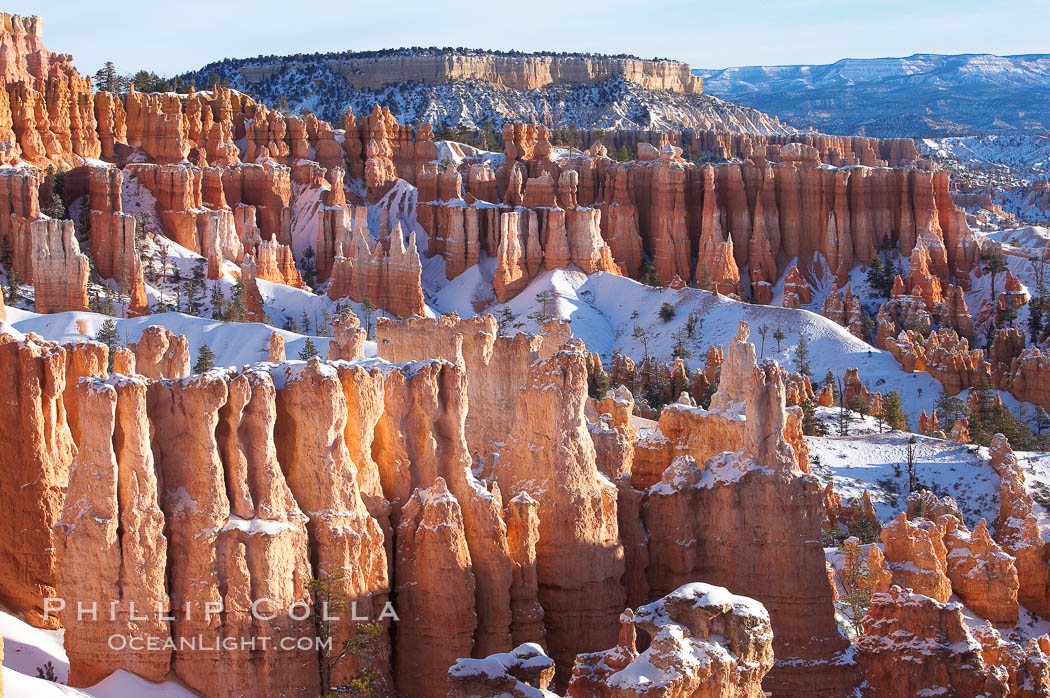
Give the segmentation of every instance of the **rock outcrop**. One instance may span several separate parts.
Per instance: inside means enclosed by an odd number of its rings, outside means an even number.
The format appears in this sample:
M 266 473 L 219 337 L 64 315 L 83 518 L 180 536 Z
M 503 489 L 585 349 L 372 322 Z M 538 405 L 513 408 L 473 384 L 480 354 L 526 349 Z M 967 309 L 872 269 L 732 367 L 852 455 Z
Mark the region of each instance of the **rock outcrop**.
M 277 459 L 296 502 L 309 517 L 307 524 L 314 576 L 322 579 L 329 578 L 348 603 L 355 602 L 360 615 L 374 620 L 379 618 L 390 590 L 390 584 L 383 528 L 364 505 L 355 462 L 351 460 L 344 435 L 348 417 L 347 402 L 337 370 L 315 358 L 297 370 L 291 367 L 277 398 L 277 417 L 274 432 Z M 344 682 L 366 667 L 375 669 L 377 686 L 382 689 L 391 685 L 389 647 L 385 634 L 379 634 L 337 667 L 332 679 L 336 684 Z M 353 637 L 355 622 L 344 616 L 333 628 L 333 641 L 339 645 Z
M 912 589 L 941 603 L 947 602 L 952 595 L 952 585 L 947 575 L 947 554 L 940 528 L 934 522 L 921 518 L 910 520 L 903 511 L 895 520 L 883 526 L 881 534 L 886 560 L 895 584 Z
M 281 650 L 276 640 L 285 636 L 312 636 L 312 622 L 295 618 L 292 605 L 309 603 L 308 582 L 312 575 L 307 552 L 305 519 L 278 468 L 271 434 L 277 413 L 274 395 L 265 378 L 241 376 L 229 381 L 218 370 L 188 378 L 151 383 L 147 403 L 157 469 L 164 479 L 159 501 L 164 514 L 170 574 L 168 582 L 172 608 L 179 609 L 171 626 L 176 645 L 171 668 L 185 683 L 202 693 L 224 692 L 235 686 L 258 686 L 262 692 L 305 696 L 317 691 L 316 655 L 312 649 Z M 251 650 L 238 642 L 248 634 L 271 637 L 257 662 L 250 662 Z M 236 649 L 219 653 L 207 649 L 232 638 Z M 200 637 L 208 641 L 183 645 L 179 638 Z M 251 608 L 264 609 L 254 618 Z
M 18 342 L 8 335 L 0 335 L 0 376 L 8 391 L 0 421 L 0 436 L 7 447 L 0 451 L 0 467 L 6 475 L 0 479 L 0 495 L 9 508 L 9 534 L 0 536 L 0 600 L 8 610 L 21 613 L 34 626 L 58 628 L 58 620 L 53 613 L 47 618 L 44 614 L 44 598 L 57 598 L 57 564 L 58 534 L 54 528 L 62 516 L 63 500 L 76 447 L 66 421 L 63 397 L 66 374 L 64 349 L 32 335 Z
M 1012 556 L 1004 552 L 990 536 L 983 518 L 971 533 L 962 521 L 953 515 L 940 517 L 939 522 L 944 532 L 943 538 L 947 554 L 947 574 L 951 582 L 953 592 L 980 616 L 993 623 L 1013 623 L 1017 621 L 1018 606 L 1017 591 L 1018 587 L 1016 566 Z
M 969 632 L 963 620 L 961 603 L 942 604 L 928 597 L 894 586 L 888 592 L 875 594 L 863 622 L 864 631 L 856 644 L 858 661 L 862 667 L 865 681 L 861 688 L 861 696 L 908 695 L 912 696 L 929 694 L 1005 696 L 1007 689 L 1005 677 L 984 664 L 981 645 Z
M 768 613 L 762 605 L 750 598 L 734 595 L 723 588 L 701 583 L 691 583 L 679 588 L 657 601 L 639 608 L 633 614 L 629 609 L 620 617 L 621 629 L 618 645 L 603 652 L 579 655 L 567 695 L 576 698 L 604 698 L 636 696 L 694 696 L 757 697 L 763 695 L 762 681 L 773 665 L 773 636 Z M 648 647 L 640 653 L 636 646 L 636 634 L 639 629 L 648 634 Z
M 139 341 L 129 345 L 135 356 L 136 371 L 146 377 L 152 379 L 181 378 L 190 376 L 190 360 L 188 340 L 182 335 L 176 335 L 172 331 L 157 325 L 150 325 L 144 329 Z
M 33 241 L 32 274 L 35 290 L 35 310 L 39 313 L 75 311 L 86 311 L 88 307 L 87 286 L 89 271 L 89 259 L 81 253 L 75 234 L 73 222 L 49 219 L 32 222 L 29 226 Z
M 623 606 L 624 592 L 619 582 L 625 568 L 616 515 L 617 489 L 599 474 L 595 461 L 595 453 L 583 414 L 587 391 L 587 372 L 584 354 L 561 350 L 529 367 L 527 379 L 518 395 L 516 423 L 494 466 L 501 490 L 514 498 L 524 491 L 539 503 L 539 538 L 536 549 L 539 602 L 543 606 L 548 646 L 561 671 L 568 672 L 577 653 L 597 650 L 615 644 L 616 618 Z M 565 526 L 566 521 L 581 521 L 581 525 Z
M 1046 635 L 1031 640 L 1023 647 L 1017 643 L 1005 641 L 989 620 L 985 625 L 972 629 L 972 635 L 980 642 L 982 658 L 987 666 L 998 667 L 1007 675 L 1010 697 L 1038 696 L 1050 690 L 1050 638 Z
M 351 311 L 346 311 L 333 318 L 332 325 L 333 337 L 328 346 L 328 360 L 352 360 L 364 357 L 364 344 L 366 340 L 366 332 L 362 330 L 359 318 Z
M 839 695 L 855 682 L 850 669 L 832 659 L 849 645 L 838 629 L 831 612 L 832 589 L 827 576 L 819 531 L 822 508 L 822 489 L 814 477 L 802 473 L 794 450 L 785 437 L 784 372 L 772 363 L 755 366 L 753 345 L 749 351 L 732 346 L 721 369 L 720 389 L 728 385 L 724 401 L 731 403 L 742 397 L 746 416 L 741 453 L 725 453 L 707 460 L 702 470 L 692 458 L 678 458 L 649 490 L 644 518 L 649 537 L 650 562 L 647 573 L 653 595 L 665 594 L 680 585 L 699 578 L 734 589 L 746 589 L 770 611 L 777 662 L 764 685 L 787 695 Z M 740 530 L 764 531 L 762 536 L 739 537 Z M 791 575 L 773 573 L 769 570 L 794 569 Z M 736 345 L 745 345 L 746 330 Z M 742 357 L 731 360 L 737 351 Z
M 995 539 L 1005 552 L 1014 556 L 1019 586 L 1017 594 L 1019 602 L 1031 611 L 1041 617 L 1050 617 L 1050 568 L 1046 560 L 1046 544 L 1041 535 L 1037 519 L 1033 512 L 1034 502 L 1025 485 L 1025 476 L 1007 439 L 1001 434 L 995 434 L 990 447 L 990 464 L 1000 477 L 999 501 L 1000 508 L 994 523 Z
M 355 229 L 353 239 L 349 248 L 338 247 L 333 263 L 331 279 L 326 294 L 334 300 L 347 297 L 358 302 L 370 301 L 373 305 L 401 318 L 424 314 L 425 307 L 421 284 L 422 267 L 416 247 L 415 233 L 409 234 L 407 244 L 398 224 L 391 234 L 389 250 L 385 250 L 381 242 L 374 242 L 365 230 Z
M 165 679 L 170 669 L 171 651 L 163 645 L 170 636 L 168 624 L 160 619 L 169 612 L 165 581 L 167 550 L 163 516 L 158 503 L 158 486 L 150 445 L 150 426 L 146 418 L 146 381 L 134 378 L 118 378 L 108 382 L 88 378 L 75 386 L 84 427 L 73 462 L 62 520 L 55 529 L 60 545 L 59 586 L 64 603 L 65 646 L 70 662 L 69 685 L 89 687 L 120 668 L 156 682 Z M 118 652 L 108 640 L 113 636 L 153 638 L 159 647 L 152 651 Z M 117 606 L 92 619 L 78 617 L 78 610 L 104 599 L 118 601 Z
M 134 217 L 124 214 L 121 197 L 123 177 L 122 172 L 115 168 L 93 168 L 88 168 L 89 184 L 89 228 L 92 258 L 101 278 L 115 281 L 123 294 L 128 296 L 128 310 L 131 315 L 143 314 L 147 309 L 148 303 L 145 290 L 142 265 L 136 245 L 136 221 Z
M 497 653 L 482 659 L 461 658 L 449 668 L 450 698 L 475 698 L 481 696 L 509 696 L 513 698 L 557 698 L 555 694 L 546 690 L 553 679 L 555 670 L 554 663 L 543 651 L 541 647 L 533 643 L 524 643 L 507 653 Z
M 477 622 L 474 603 L 475 581 L 464 529 L 463 515 L 456 499 L 449 491 L 443 479 L 439 478 L 429 489 L 416 489 L 403 507 L 397 533 L 396 579 L 400 621 L 397 636 L 395 674 L 399 690 L 406 695 L 421 696 L 449 693 L 449 668 L 461 657 L 470 656 Z

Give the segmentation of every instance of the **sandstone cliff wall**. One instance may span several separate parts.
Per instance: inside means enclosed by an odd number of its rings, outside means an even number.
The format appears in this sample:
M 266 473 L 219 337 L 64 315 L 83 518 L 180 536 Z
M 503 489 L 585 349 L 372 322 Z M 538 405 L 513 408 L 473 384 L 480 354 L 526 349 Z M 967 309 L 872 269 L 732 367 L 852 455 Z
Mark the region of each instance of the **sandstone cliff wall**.
M 332 70 L 345 76 L 349 84 L 358 89 L 379 88 L 391 83 L 418 80 L 435 83 L 444 83 L 461 80 L 483 80 L 499 86 L 528 91 L 550 85 L 601 82 L 611 77 L 621 76 L 649 89 L 666 90 L 687 93 L 702 93 L 702 78 L 691 75 L 689 65 L 672 61 L 658 61 L 612 57 L 543 56 L 451 55 L 412 55 L 365 58 L 361 57 L 333 58 L 326 62 Z M 267 79 L 279 66 L 262 63 L 243 67 L 240 71 L 246 80 Z

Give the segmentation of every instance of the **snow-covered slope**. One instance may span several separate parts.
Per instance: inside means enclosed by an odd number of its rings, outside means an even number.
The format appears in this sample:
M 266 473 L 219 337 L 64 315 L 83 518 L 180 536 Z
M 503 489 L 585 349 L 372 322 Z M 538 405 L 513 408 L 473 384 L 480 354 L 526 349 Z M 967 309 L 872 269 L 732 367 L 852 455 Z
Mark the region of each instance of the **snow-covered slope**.
M 601 273 L 588 276 L 579 271 L 561 270 L 541 273 L 523 292 L 505 304 L 497 304 L 491 297 L 491 261 L 484 258 L 482 263 L 442 286 L 432 297 L 435 312 L 456 312 L 463 316 L 472 315 L 475 301 L 491 301 L 485 312 L 509 311 L 515 318 L 511 326 L 524 331 L 538 331 L 536 320 L 528 317 L 543 305 L 536 296 L 546 291 L 555 293 L 557 301 L 547 304 L 546 312 L 570 320 L 573 332 L 608 364 L 616 351 L 640 362 L 646 350 L 641 341 L 633 337 L 635 327 L 642 327 L 648 339 L 648 354 L 669 362 L 675 342 L 672 335 L 685 332 L 691 312 L 697 316 L 694 335 L 683 340 L 692 357 L 684 360 L 690 369 L 703 367 L 709 345 L 728 345 L 742 319 L 752 327 L 752 340 L 763 357 L 775 359 L 793 369 L 801 334 L 808 338 L 812 375 L 819 380 L 830 370 L 839 377 L 849 368 L 859 368 L 861 379 L 871 391 L 898 391 L 913 426 L 921 409 L 931 410 L 942 386 L 927 373 L 905 373 L 891 355 L 862 341 L 832 321 L 810 311 L 744 303 L 698 289 L 653 288 L 614 274 Z M 675 316 L 666 323 L 658 313 L 665 302 L 675 307 Z M 779 348 L 772 335 L 779 326 L 787 336 Z M 770 328 L 764 343 L 758 331 L 764 326 Z
M 813 127 L 823 132 L 851 135 L 860 134 L 882 137 L 913 137 L 965 135 L 984 133 L 1050 133 L 1050 54 L 1003 56 L 980 54 L 948 55 L 918 54 L 904 58 L 846 59 L 825 65 L 748 66 L 711 70 L 693 70 L 705 78 L 705 92 L 767 112 L 796 127 Z
M 259 323 L 235 323 L 204 319 L 180 313 L 169 312 L 135 318 L 115 319 L 122 345 L 137 342 L 146 326 L 160 325 L 188 338 L 192 363 L 201 346 L 206 344 L 215 352 L 215 365 L 239 367 L 247 364 L 266 360 L 268 340 L 272 332 L 276 332 L 285 338 L 286 353 L 289 358 L 295 358 L 304 347 L 307 336 Z M 108 316 L 92 313 L 71 312 L 52 314 L 39 314 L 16 309 L 8 309 L 9 327 L 23 334 L 35 333 L 46 339 L 65 343 L 93 339 Z M 328 337 L 312 336 L 312 340 L 322 356 L 327 356 Z M 365 346 L 374 356 L 374 342 Z

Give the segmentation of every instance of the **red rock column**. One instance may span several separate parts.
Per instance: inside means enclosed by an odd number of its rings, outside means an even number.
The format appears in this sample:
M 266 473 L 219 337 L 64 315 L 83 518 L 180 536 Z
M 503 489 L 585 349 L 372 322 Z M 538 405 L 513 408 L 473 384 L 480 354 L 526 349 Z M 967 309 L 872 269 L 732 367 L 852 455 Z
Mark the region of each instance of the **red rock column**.
M 382 527 L 369 513 L 362 499 L 355 466 L 351 460 L 344 436 L 347 417 L 347 405 L 336 369 L 314 358 L 303 368 L 275 368 L 277 381 L 284 384 L 278 391 L 275 436 L 278 459 L 296 501 L 310 519 L 307 526 L 315 576 L 322 579 L 332 577 L 350 602 L 356 602 L 358 614 L 376 620 L 380 618 L 389 588 L 387 564 Z M 335 684 L 346 682 L 363 668 L 375 668 L 380 688 L 390 688 L 389 649 L 384 634 L 341 662 L 332 678 Z M 352 636 L 354 623 L 344 618 L 333 627 L 336 647 Z
M 0 381 L 9 389 L 0 409 L 0 440 L 5 446 L 0 452 L 0 470 L 6 474 L 0 480 L 0 500 L 7 502 L 8 512 L 5 517 L 9 524 L 0 535 L 0 599 L 8 610 L 22 613 L 28 622 L 39 627 L 58 628 L 58 619 L 53 613 L 47 621 L 43 617 L 43 598 L 58 596 L 56 585 L 56 551 L 58 547 L 54 526 L 60 519 L 71 461 L 76 450 L 66 419 L 62 396 L 65 385 L 65 353 L 58 345 L 45 342 L 32 335 L 27 340 L 15 341 L 8 336 L 0 336 Z
M 598 473 L 594 450 L 582 411 L 587 397 L 586 355 L 563 350 L 531 365 L 525 385 L 519 390 L 515 425 L 494 467 L 500 488 L 514 497 L 524 491 L 539 502 L 540 536 L 537 546 L 539 592 L 551 655 L 565 673 L 562 683 L 568 680 L 568 670 L 577 653 L 605 648 L 615 643 L 616 619 L 625 599 L 620 580 L 624 569 L 623 550 L 620 544 L 616 510 L 617 489 Z M 566 526 L 565 521 L 580 521 L 578 525 Z

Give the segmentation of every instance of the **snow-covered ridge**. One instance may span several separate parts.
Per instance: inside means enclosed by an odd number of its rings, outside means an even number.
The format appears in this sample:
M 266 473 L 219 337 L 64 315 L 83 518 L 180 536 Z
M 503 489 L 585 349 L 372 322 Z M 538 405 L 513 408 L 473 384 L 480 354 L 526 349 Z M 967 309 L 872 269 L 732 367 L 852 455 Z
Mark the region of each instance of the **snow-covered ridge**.
M 357 113 L 368 113 L 376 103 L 389 108 L 402 123 L 478 129 L 487 122 L 498 129 L 506 122 L 534 122 L 553 127 L 570 126 L 610 130 L 693 128 L 724 130 L 739 133 L 777 134 L 794 132 L 765 114 L 702 94 L 699 84 L 688 90 L 680 86 L 693 79 L 684 63 L 646 63 L 638 69 L 564 71 L 557 80 L 539 81 L 534 86 L 513 77 L 514 70 L 501 68 L 497 75 L 465 71 L 451 79 L 404 69 L 379 79 L 364 79 L 374 70 L 363 64 L 353 68 L 321 55 L 259 58 L 257 64 L 240 61 L 223 61 L 182 76 L 182 80 L 204 86 L 217 79 L 270 105 L 286 104 L 293 114 L 306 108 L 339 125 L 348 105 Z M 647 74 L 657 75 L 668 66 L 683 76 L 650 79 Z
M 846 59 L 824 65 L 747 66 L 693 71 L 704 78 L 706 92 L 776 115 L 795 127 L 813 127 L 823 132 L 847 135 L 860 134 L 882 137 L 916 137 L 1006 133 L 1050 134 L 1050 54 L 1003 56 L 983 54 L 942 55 L 918 54 L 904 58 Z

